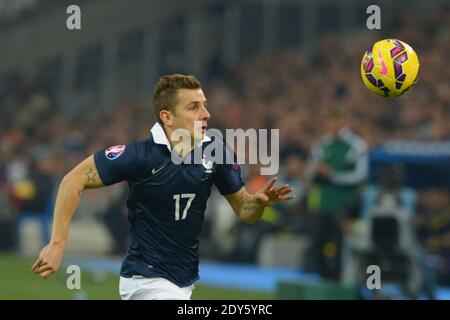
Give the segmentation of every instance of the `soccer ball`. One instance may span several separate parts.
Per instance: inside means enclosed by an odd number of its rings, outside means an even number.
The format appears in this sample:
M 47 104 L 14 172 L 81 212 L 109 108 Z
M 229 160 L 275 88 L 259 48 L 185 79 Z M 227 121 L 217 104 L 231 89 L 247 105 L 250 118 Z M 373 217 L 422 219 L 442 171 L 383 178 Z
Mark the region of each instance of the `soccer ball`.
M 419 68 L 420 64 L 416 53 L 407 43 L 394 39 L 386 39 L 377 42 L 368 50 L 364 54 L 361 64 L 361 73 L 362 79 L 366 87 L 371 91 L 385 97 L 396 97 L 400 96 L 410 89 L 417 81 Z

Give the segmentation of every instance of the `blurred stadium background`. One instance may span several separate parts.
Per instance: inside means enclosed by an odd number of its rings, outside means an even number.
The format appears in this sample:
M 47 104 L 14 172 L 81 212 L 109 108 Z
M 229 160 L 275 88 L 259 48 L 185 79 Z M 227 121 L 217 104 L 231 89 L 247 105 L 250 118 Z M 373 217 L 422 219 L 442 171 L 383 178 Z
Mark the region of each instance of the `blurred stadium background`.
M 149 103 L 153 86 L 159 75 L 174 72 L 196 74 L 203 84 L 212 114 L 210 128 L 280 128 L 281 165 L 279 177 L 296 188 L 297 201 L 266 211 L 263 221 L 248 228 L 238 222 L 223 198 L 214 193 L 209 203 L 201 243 L 200 281 L 193 299 L 301 299 L 450 298 L 450 63 L 450 9 L 447 1 L 393 1 L 195 0 L 78 0 L 0 0 L 0 199 L 0 299 L 118 299 L 117 284 L 120 261 L 127 245 L 126 184 L 85 192 L 73 221 L 63 265 L 76 264 L 82 268 L 82 290 L 69 291 L 65 286 L 65 268 L 47 282 L 30 272 L 33 259 L 48 238 L 53 202 L 59 179 L 82 159 L 103 147 L 146 138 L 154 119 Z M 313 147 L 332 125 L 337 117 L 352 128 L 369 146 L 370 169 L 363 182 L 355 185 L 357 191 L 350 205 L 333 209 L 320 249 L 313 256 L 321 255 L 319 264 L 312 263 L 310 248 L 315 237 L 321 198 L 305 172 Z M 385 38 L 398 38 L 410 44 L 417 51 L 421 64 L 418 84 L 404 97 L 389 100 L 376 96 L 365 89 L 360 79 L 359 66 L 364 51 L 374 42 Z M 382 268 L 382 290 L 374 292 L 364 289 L 367 276 L 364 263 L 375 262 Z M 69 31 L 66 27 L 66 7 L 75 3 L 81 7 L 81 31 Z M 376 3 L 381 7 L 382 30 L 368 30 L 366 8 Z M 258 165 L 243 167 L 249 190 L 256 190 L 268 180 L 258 175 Z M 370 213 L 379 209 L 390 212 L 393 218 L 407 212 L 408 220 L 373 220 Z M 365 252 L 357 246 L 368 233 L 375 249 L 379 240 L 382 251 Z M 383 202 L 373 193 L 388 195 Z M 401 234 L 405 229 L 410 238 Z

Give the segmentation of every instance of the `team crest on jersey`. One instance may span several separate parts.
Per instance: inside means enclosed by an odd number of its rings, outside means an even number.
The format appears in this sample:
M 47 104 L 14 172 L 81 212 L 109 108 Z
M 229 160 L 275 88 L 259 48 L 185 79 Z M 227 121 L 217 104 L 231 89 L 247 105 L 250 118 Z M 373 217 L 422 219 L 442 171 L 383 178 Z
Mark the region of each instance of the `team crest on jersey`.
M 204 158 L 202 158 L 202 164 L 205 169 L 205 176 L 202 180 L 210 179 L 213 172 L 213 161 L 209 160 L 207 160 Z
M 205 173 L 212 173 L 213 165 L 213 161 L 209 160 L 206 160 L 204 157 L 202 160 L 202 164 L 205 169 L 206 169 Z
M 107 159 L 112 160 L 114 160 L 121 156 L 125 150 L 126 146 L 124 145 L 117 145 L 106 149 L 105 151 L 105 155 Z

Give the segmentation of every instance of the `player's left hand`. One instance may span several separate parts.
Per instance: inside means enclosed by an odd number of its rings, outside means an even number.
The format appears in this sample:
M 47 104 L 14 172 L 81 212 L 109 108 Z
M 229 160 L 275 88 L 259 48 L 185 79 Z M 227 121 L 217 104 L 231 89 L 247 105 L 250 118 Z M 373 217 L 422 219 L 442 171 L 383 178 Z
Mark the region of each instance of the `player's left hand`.
M 293 190 L 288 184 L 286 184 L 280 187 L 275 188 L 273 187 L 276 181 L 277 181 L 277 177 L 273 177 L 270 181 L 265 187 L 261 189 L 254 193 L 254 196 L 265 206 L 270 206 L 280 202 L 289 200 L 294 199 L 294 196 L 290 194 Z

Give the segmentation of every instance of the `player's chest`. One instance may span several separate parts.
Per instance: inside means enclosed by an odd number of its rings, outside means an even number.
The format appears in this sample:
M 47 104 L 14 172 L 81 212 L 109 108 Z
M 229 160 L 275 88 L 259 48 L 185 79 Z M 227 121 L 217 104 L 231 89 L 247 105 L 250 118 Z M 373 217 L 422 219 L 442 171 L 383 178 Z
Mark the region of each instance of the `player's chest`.
M 201 164 L 175 164 L 169 160 L 167 161 L 162 161 L 153 166 L 147 173 L 140 186 L 148 190 L 164 191 L 163 190 L 172 192 L 176 191 L 183 192 L 209 192 L 213 182 L 214 170 L 214 165 L 210 162 L 205 162 Z

